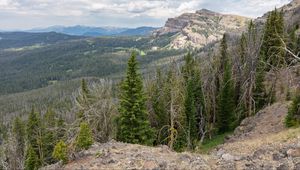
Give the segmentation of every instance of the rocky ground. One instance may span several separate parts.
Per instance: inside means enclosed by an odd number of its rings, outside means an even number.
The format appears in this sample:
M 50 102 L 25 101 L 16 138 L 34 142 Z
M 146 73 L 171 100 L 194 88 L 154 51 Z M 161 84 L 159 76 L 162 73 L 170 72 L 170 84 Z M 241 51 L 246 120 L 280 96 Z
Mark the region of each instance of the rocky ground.
M 44 169 L 65 169 L 69 170 L 78 169 L 165 169 L 209 170 L 208 169 L 222 170 L 226 169 L 231 170 L 239 169 L 252 170 L 260 169 L 271 170 L 300 170 L 300 129 L 286 129 L 283 124 L 284 117 L 287 113 L 287 107 L 289 103 L 277 103 L 263 110 L 253 117 L 245 119 L 235 131 L 233 135 L 229 137 L 224 144 L 219 146 L 208 155 L 197 154 L 193 153 L 177 153 L 172 151 L 166 146 L 150 147 L 138 145 L 127 144 L 113 141 L 103 144 L 94 144 L 89 150 L 78 153 L 74 156 L 74 160 L 63 166 L 60 163 L 43 168 Z

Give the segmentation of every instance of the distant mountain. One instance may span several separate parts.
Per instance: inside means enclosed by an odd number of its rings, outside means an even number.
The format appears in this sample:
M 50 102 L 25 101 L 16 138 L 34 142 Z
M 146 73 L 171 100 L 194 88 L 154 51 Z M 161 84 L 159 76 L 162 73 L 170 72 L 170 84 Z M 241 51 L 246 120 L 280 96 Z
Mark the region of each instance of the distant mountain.
M 172 34 L 173 36 L 173 40 L 169 46 L 171 48 L 179 49 L 192 47 L 193 48 L 200 48 L 205 46 L 210 43 L 220 40 L 225 32 L 241 32 L 240 30 L 244 29 L 250 19 L 245 17 L 234 15 L 227 15 L 214 12 L 206 9 L 202 9 L 194 13 L 186 13 L 181 15 L 177 17 L 168 19 L 164 27 L 154 31 L 153 36 L 159 37 L 163 35 Z
M 70 35 L 85 36 L 89 36 L 93 37 L 100 36 L 124 36 L 145 35 L 149 35 L 154 30 L 158 28 L 151 27 L 147 27 L 129 28 L 109 27 L 94 27 L 82 26 L 78 25 L 76 26 L 72 26 L 68 27 L 62 26 L 54 26 L 46 28 L 37 28 L 25 31 L 28 32 L 39 32 L 37 33 L 46 32 L 54 32 L 66 34 Z
M 84 38 L 86 37 L 78 36 L 73 36 L 54 32 L 40 33 L 17 32 L 0 32 L 0 49 L 11 48 L 17 48 L 26 46 L 41 45 L 53 44 L 66 41 L 80 39 Z
M 137 27 L 139 28 L 128 29 L 120 33 L 119 33 L 115 35 L 122 36 L 127 36 L 142 35 L 148 35 L 152 34 L 153 31 L 158 29 L 159 28 L 149 27 Z

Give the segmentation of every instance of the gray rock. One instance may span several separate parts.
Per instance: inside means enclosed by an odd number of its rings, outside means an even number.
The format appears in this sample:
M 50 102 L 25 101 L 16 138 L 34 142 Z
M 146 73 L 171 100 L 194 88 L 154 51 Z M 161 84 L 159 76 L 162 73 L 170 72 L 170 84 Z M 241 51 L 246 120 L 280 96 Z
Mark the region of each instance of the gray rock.
M 275 169 L 278 170 L 289 170 L 290 169 L 288 165 L 284 163 L 280 165 Z
M 237 156 L 234 156 L 228 153 L 222 155 L 222 159 L 226 161 L 237 161 L 241 160 L 241 157 Z

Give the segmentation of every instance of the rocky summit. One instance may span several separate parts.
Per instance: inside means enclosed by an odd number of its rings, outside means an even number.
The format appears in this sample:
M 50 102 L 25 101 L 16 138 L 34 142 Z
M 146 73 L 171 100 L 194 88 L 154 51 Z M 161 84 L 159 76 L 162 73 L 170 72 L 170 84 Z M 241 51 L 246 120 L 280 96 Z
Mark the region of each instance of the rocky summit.
M 283 124 L 283 120 L 287 113 L 289 102 L 280 102 L 266 108 L 261 111 L 256 115 L 245 119 L 232 135 L 227 137 L 226 142 L 218 147 L 209 154 L 189 153 L 188 152 L 180 153 L 175 152 L 166 146 L 150 147 L 112 141 L 102 144 L 96 143 L 89 149 L 72 155 L 72 160 L 67 164 L 63 166 L 61 162 L 42 168 L 42 170 L 65 169 L 65 170 L 84 169 L 93 169 L 97 170 L 108 169 L 112 170 L 116 169 L 124 169 L 171 170 L 175 169 L 198 170 L 250 170 L 300 170 L 300 133 L 299 128 L 295 129 L 286 129 Z
M 172 41 L 168 47 L 176 49 L 187 48 L 199 48 L 203 47 L 208 44 L 212 43 L 218 40 L 222 37 L 225 32 L 238 32 L 244 29 L 250 19 L 245 17 L 234 15 L 227 15 L 214 12 L 206 9 L 200 10 L 195 13 L 186 13 L 178 17 L 168 19 L 164 27 L 155 31 L 154 31 L 153 35 L 158 37 L 163 35 L 170 34 L 174 34 Z

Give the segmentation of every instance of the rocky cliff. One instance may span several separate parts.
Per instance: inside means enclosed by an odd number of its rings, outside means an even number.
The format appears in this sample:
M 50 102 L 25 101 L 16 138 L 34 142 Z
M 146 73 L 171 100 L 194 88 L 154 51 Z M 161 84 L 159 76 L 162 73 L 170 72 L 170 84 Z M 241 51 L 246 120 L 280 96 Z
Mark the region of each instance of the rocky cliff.
M 290 4 L 285 5 L 280 8 L 276 9 L 279 11 L 282 11 L 284 15 L 285 23 L 285 24 L 289 30 L 292 27 L 296 25 L 299 25 L 300 17 L 300 0 L 294 0 L 289 3 Z M 270 12 L 265 13 L 263 16 L 256 19 L 255 22 L 259 24 L 263 25 L 263 24 L 266 20 Z
M 155 31 L 153 35 L 158 37 L 164 35 L 172 33 L 175 34 L 171 43 L 169 47 L 177 49 L 190 47 L 195 48 L 199 48 L 203 47 L 208 44 L 216 41 L 220 39 L 225 32 L 239 32 L 245 28 L 250 19 L 245 17 L 233 15 L 226 15 L 218 13 L 204 9 L 203 9 L 193 13 L 186 13 L 180 16 L 175 18 L 171 18 L 166 22 L 165 26 L 160 29 Z

